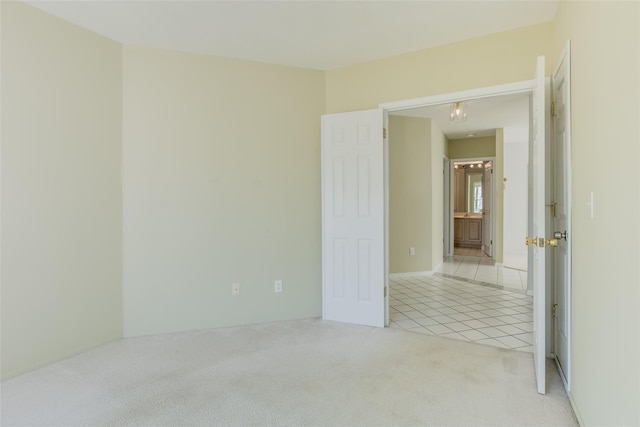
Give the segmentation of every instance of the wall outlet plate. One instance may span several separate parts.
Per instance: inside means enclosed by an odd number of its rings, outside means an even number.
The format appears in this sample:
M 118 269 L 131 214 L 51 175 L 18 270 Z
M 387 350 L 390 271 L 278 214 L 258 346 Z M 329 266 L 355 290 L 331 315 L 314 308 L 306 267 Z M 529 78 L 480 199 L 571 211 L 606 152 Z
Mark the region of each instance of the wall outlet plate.
M 232 286 L 232 295 L 235 296 L 239 295 L 240 293 L 240 284 L 238 283 L 233 283 Z
M 281 293 L 283 290 L 283 284 L 282 280 L 275 280 L 274 283 L 274 292 L 279 293 Z

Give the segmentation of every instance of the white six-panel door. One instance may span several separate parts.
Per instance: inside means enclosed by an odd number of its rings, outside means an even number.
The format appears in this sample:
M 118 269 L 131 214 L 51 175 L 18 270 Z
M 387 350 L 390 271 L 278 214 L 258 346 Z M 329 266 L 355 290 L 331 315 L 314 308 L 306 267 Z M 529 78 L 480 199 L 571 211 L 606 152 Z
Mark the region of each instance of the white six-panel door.
M 529 187 L 532 192 L 531 220 L 530 228 L 533 232 L 538 244 L 529 246 L 530 250 L 533 251 L 533 265 L 529 265 L 529 273 L 532 277 L 533 287 L 533 350 L 536 379 L 538 393 L 546 394 L 546 325 L 545 318 L 546 314 L 545 293 L 545 250 L 544 245 L 545 231 L 545 137 L 546 133 L 545 124 L 546 105 L 545 94 L 545 58 L 542 56 L 537 59 L 535 78 L 535 87 L 533 92 L 532 113 L 533 122 L 532 127 L 531 154 L 531 170 Z
M 553 125 L 554 191 L 555 211 L 553 229 L 565 235 L 558 239 L 558 246 L 553 249 L 554 255 L 554 302 L 557 306 L 553 320 L 554 352 L 559 369 L 567 390 L 570 388 L 570 322 L 571 300 L 570 288 L 571 278 L 571 213 L 570 134 L 570 48 L 568 44 L 552 76 L 552 90 L 556 113 Z
M 322 207 L 323 319 L 380 327 L 384 327 L 384 287 L 385 283 L 384 254 L 384 193 L 383 110 L 370 110 L 326 115 L 322 117 Z

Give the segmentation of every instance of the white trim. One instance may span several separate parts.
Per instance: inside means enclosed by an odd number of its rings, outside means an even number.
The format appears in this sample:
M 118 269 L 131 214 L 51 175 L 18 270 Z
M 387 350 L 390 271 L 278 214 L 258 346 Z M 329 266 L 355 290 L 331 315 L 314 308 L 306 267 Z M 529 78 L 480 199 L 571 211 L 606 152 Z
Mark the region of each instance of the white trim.
M 378 107 L 388 111 L 394 111 L 412 108 L 444 104 L 463 100 L 478 99 L 503 95 L 522 93 L 531 93 L 535 86 L 535 80 L 527 80 L 518 82 L 454 92 L 443 94 L 379 104 Z
M 395 273 L 391 273 L 389 274 L 389 278 L 393 279 L 394 278 L 417 277 L 431 277 L 434 275 L 434 271 L 420 271 L 416 272 L 409 272 Z
M 579 426 L 583 426 L 587 425 L 585 424 L 581 415 L 578 411 L 572 393 L 568 392 L 568 396 L 570 404 L 573 410 L 574 414 L 577 419 L 578 423 Z
M 383 162 L 384 212 L 384 275 L 384 287 L 386 291 L 384 301 L 384 326 L 387 327 L 390 325 L 390 308 L 389 269 L 390 262 L 389 247 L 389 161 L 389 121 L 387 112 L 383 110 Z
M 522 93 L 532 93 L 535 87 L 535 79 L 516 82 L 461 91 L 404 100 L 379 104 L 377 107 L 383 109 L 383 118 L 386 130 L 389 132 L 388 119 L 388 112 L 424 106 L 440 105 L 462 100 L 477 99 L 506 95 Z M 389 178 L 388 169 L 384 171 L 385 191 L 385 211 L 388 219 L 388 205 L 389 191 L 388 186 Z M 387 234 L 385 241 L 385 262 L 388 269 L 389 246 L 389 239 Z M 388 152 L 385 152 L 385 162 L 388 162 Z M 496 258 L 495 251 L 492 259 Z M 495 234 L 495 221 L 493 229 Z M 392 277 L 388 273 L 386 277 Z
M 451 213 L 453 209 L 453 206 L 451 198 L 451 191 L 453 186 L 451 184 L 451 166 L 449 157 L 446 155 L 443 156 L 443 226 L 446 232 L 447 233 L 443 233 L 443 258 L 448 257 L 453 255 L 453 247 L 451 237 L 451 232 L 453 225 L 453 219 Z
M 394 111 L 418 107 L 445 104 L 461 100 L 478 99 L 506 95 L 522 93 L 532 93 L 535 87 L 535 80 L 528 80 L 524 81 L 448 93 L 379 104 L 377 107 L 383 109 L 383 122 L 388 134 L 385 143 L 389 143 L 389 134 L 388 115 L 390 111 Z M 388 148 L 384 154 L 384 163 L 386 167 L 384 171 L 385 201 L 385 223 L 386 227 L 385 234 L 385 262 L 386 282 L 388 287 L 388 278 L 419 276 L 426 277 L 431 277 L 434 273 L 442 264 L 444 260 L 443 259 L 434 271 L 429 271 L 402 273 L 388 273 L 389 263 L 389 238 L 388 234 L 389 190 L 388 157 Z M 387 288 L 387 302 L 391 289 Z M 495 222 L 494 224 L 494 232 L 495 234 Z

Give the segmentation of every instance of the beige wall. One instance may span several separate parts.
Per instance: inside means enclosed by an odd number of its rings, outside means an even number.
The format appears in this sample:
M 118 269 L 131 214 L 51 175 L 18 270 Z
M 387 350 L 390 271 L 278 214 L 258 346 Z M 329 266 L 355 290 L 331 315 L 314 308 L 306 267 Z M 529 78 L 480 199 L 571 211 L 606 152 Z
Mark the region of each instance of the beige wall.
M 640 269 L 640 241 L 639 102 L 639 2 L 561 2 L 556 21 L 321 73 L 193 55 L 127 47 L 124 58 L 124 83 L 121 87 L 121 48 L 116 44 L 15 2 L 2 2 L 2 163 L 2 377 L 7 377 L 120 336 L 122 328 L 121 298 L 120 133 L 124 119 L 125 319 L 129 335 L 320 315 L 320 279 L 319 114 L 376 107 L 380 103 L 531 79 L 537 55 L 546 55 L 548 74 L 567 39 L 572 39 L 573 325 L 571 398 L 584 425 L 640 425 Z M 595 217 L 589 219 L 584 202 L 591 191 L 595 196 Z M 272 293 L 274 278 L 284 279 L 285 292 L 277 296 Z M 241 282 L 241 296 L 230 298 L 230 283 Z
M 429 271 L 434 271 L 439 267 L 443 260 L 444 216 L 444 169 L 443 162 L 448 142 L 445 136 L 437 125 L 432 120 L 431 125 L 431 163 L 430 168 L 431 178 L 430 182 L 431 196 L 431 222 L 430 226 L 431 230 L 431 259 L 429 267 Z
M 427 119 L 390 115 L 389 120 L 389 267 L 391 273 L 430 271 L 431 262 L 430 223 L 430 204 L 431 189 L 428 184 L 430 180 L 431 120 Z M 410 255 L 410 247 L 415 247 L 415 256 Z
M 324 110 L 324 72 L 199 55 L 125 46 L 123 59 L 124 133 L 124 314 L 125 336 L 163 333 L 296 318 L 315 317 L 321 315 L 320 117 Z M 284 291 L 280 294 L 273 293 L 275 279 L 283 280 Z M 241 283 L 241 294 L 234 297 L 230 294 L 232 283 Z
M 640 14 L 638 2 L 564 2 L 560 4 L 555 25 L 554 53 L 549 62 L 555 62 L 567 40 L 571 38 L 572 166 L 573 239 L 572 386 L 570 395 L 584 425 L 640 425 L 640 277 L 639 266 L 640 170 L 637 166 L 639 158 L 640 78 Z M 594 218 L 589 218 L 585 202 L 590 192 L 594 193 Z
M 539 55 L 550 55 L 553 30 L 551 22 L 476 38 L 446 45 L 327 71 L 326 76 L 326 111 L 330 113 L 375 108 L 381 103 L 395 101 L 532 79 L 534 75 L 536 59 Z
M 449 159 L 459 159 L 479 157 L 494 157 L 496 154 L 496 139 L 494 135 L 489 137 L 466 138 L 462 139 L 453 139 L 449 140 L 448 145 Z
M 389 120 L 389 263 L 391 273 L 422 272 L 435 270 L 443 260 L 443 160 L 447 141 L 443 133 L 431 119 L 396 116 L 390 115 Z M 415 255 L 410 255 L 410 247 L 415 248 Z
M 2 2 L 2 44 L 1 185 L 2 203 L 1 213 L 2 377 L 6 378 L 122 336 L 121 246 L 122 242 L 120 165 L 121 157 L 121 46 L 115 43 L 50 16 L 19 2 Z

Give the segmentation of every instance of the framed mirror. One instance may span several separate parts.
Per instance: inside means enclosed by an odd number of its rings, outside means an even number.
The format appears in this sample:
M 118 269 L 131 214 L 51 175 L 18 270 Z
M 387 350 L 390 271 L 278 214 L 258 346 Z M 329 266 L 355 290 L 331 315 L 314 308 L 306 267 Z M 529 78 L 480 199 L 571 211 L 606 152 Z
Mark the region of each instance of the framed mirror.
M 478 213 L 482 213 L 483 209 L 483 191 L 482 187 L 483 183 L 483 174 L 481 169 L 476 172 L 467 173 L 466 178 L 466 212 Z

